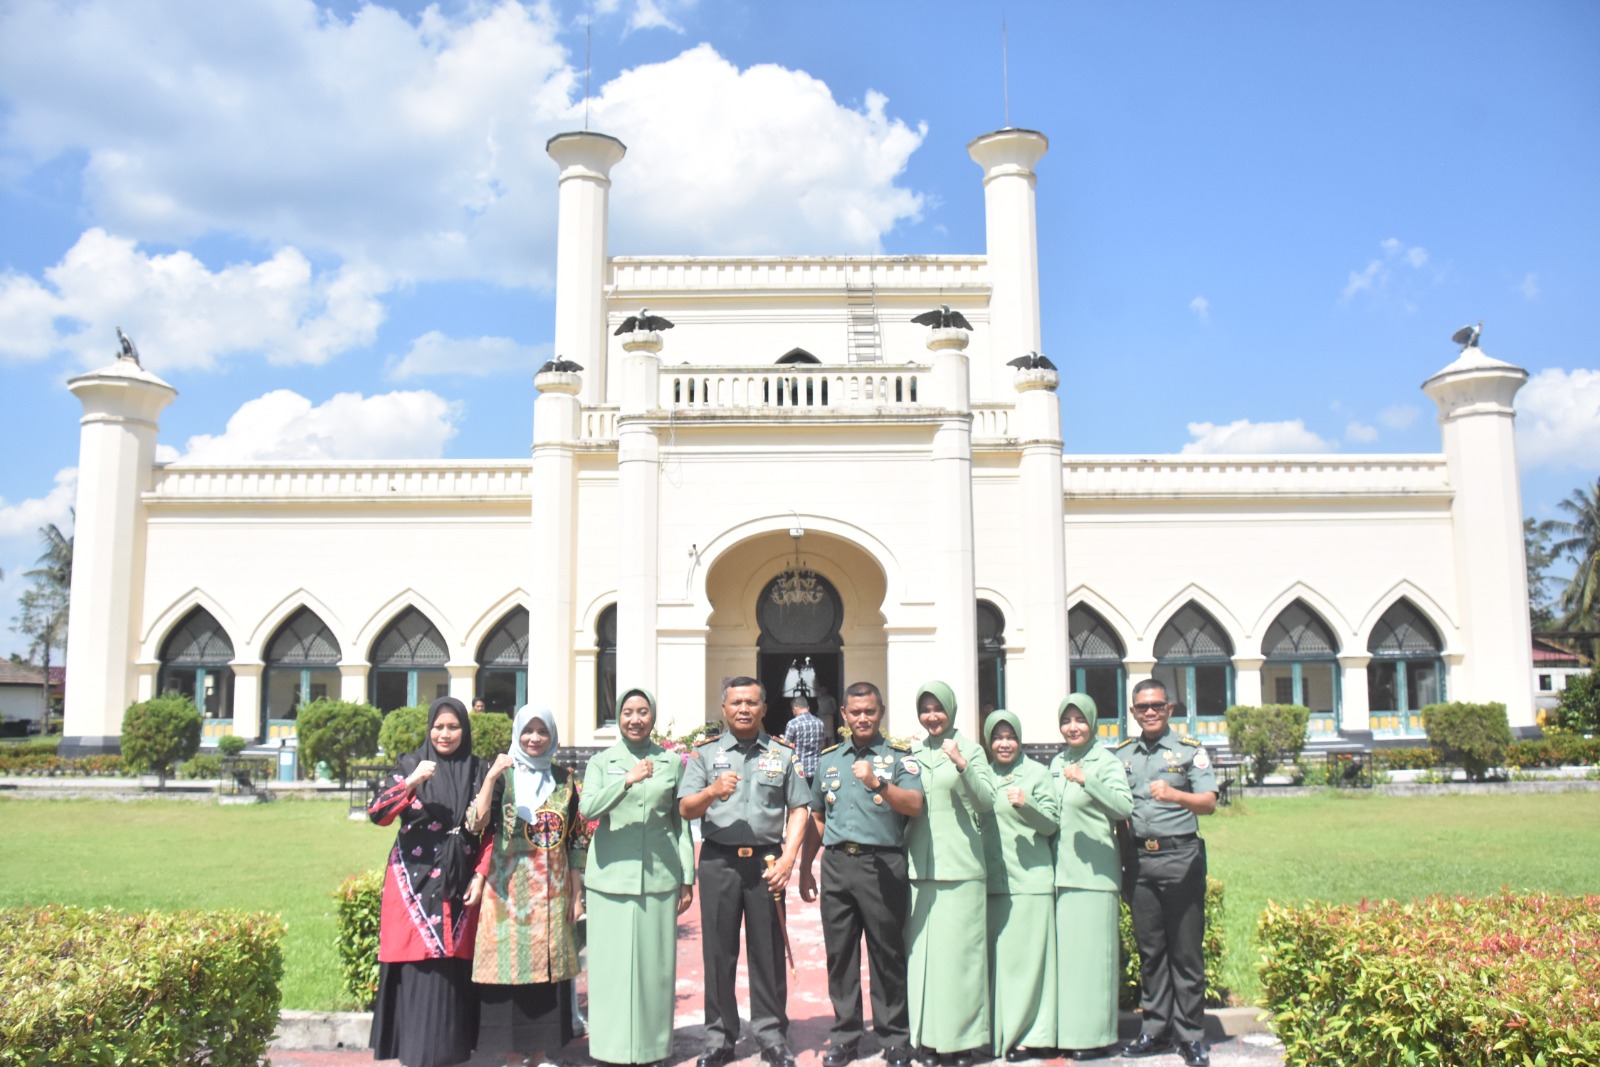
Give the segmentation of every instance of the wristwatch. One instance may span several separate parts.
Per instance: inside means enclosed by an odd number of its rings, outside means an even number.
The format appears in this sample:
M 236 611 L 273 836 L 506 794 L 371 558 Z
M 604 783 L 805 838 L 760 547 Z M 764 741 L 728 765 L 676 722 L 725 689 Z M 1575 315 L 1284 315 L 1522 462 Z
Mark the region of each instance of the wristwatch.
M 880 777 L 878 786 L 874 788 L 872 787 L 868 787 L 868 791 L 875 794 L 881 794 L 889 783 L 886 779 Z

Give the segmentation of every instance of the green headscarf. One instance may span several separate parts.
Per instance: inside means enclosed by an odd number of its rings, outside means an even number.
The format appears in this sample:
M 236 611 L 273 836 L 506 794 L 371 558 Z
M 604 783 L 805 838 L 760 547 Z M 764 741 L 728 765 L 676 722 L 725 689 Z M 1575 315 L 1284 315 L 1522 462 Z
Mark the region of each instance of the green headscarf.
M 620 719 L 622 707 L 629 697 L 636 695 L 642 696 L 647 700 L 650 710 L 652 734 L 654 732 L 657 716 L 657 704 L 654 695 L 648 690 L 641 687 L 630 687 L 619 693 L 615 705 L 615 719 L 620 725 Z M 636 745 L 624 736 L 622 740 L 629 749 L 637 754 L 642 754 L 643 749 L 651 744 L 648 735 L 644 743 Z
M 1096 703 L 1093 698 L 1083 693 L 1071 693 L 1058 705 L 1058 725 L 1069 707 L 1075 707 L 1082 713 L 1089 727 L 1089 739 L 1083 746 L 1067 746 L 1076 754 L 1081 754 L 1096 742 L 1098 714 Z
M 995 709 L 986 719 L 983 726 L 984 743 L 990 754 L 991 765 L 1000 768 L 1009 768 L 1025 756 L 1021 749 L 1021 734 L 1020 721 L 1016 715 L 1005 709 Z M 997 726 L 1003 723 L 1008 725 L 1017 738 L 1019 745 L 1017 760 L 1005 763 L 998 762 L 993 754 L 991 745 L 993 732 Z
M 940 681 L 929 681 L 917 689 L 914 706 L 919 717 L 921 697 L 925 694 L 934 696 L 942 706 L 948 718 L 948 726 L 937 744 L 942 746 L 942 739 L 952 737 L 956 734 L 955 718 L 957 707 L 956 698 L 950 686 Z

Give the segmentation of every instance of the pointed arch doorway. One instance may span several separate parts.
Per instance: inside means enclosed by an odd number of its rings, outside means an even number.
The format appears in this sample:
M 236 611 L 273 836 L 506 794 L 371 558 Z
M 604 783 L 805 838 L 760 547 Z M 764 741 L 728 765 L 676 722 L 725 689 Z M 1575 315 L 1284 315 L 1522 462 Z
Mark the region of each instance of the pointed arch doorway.
M 763 589 L 756 604 L 758 680 L 767 688 L 767 711 L 763 726 L 770 734 L 781 735 L 792 716 L 791 707 L 795 697 L 804 697 L 816 713 L 819 694 L 825 690 L 837 701 L 842 688 L 843 662 L 841 627 L 844 611 L 839 593 L 828 579 L 810 570 L 791 568 L 771 580 Z

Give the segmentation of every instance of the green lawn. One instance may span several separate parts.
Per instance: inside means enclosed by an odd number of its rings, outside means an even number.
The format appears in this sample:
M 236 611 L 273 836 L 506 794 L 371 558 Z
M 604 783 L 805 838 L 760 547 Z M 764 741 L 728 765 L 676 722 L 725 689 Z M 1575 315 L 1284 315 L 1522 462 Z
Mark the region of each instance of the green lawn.
M 224 808 L 190 801 L 52 801 L 3 798 L 0 807 L 10 862 L 0 866 L 0 905 L 51 902 L 123 908 L 227 907 L 281 912 L 288 925 L 284 1005 L 297 1008 L 343 1008 L 338 992 L 333 891 L 345 876 L 381 865 L 393 840 L 392 831 L 348 820 L 344 800 L 285 801 L 269 805 Z M 1202 821 L 1213 874 L 1226 882 L 1230 953 L 1227 980 L 1246 1003 L 1257 996 L 1252 938 L 1256 916 L 1266 901 L 1334 900 L 1486 892 L 1505 886 L 1576 894 L 1600 889 L 1600 793 L 1404 798 L 1345 794 L 1294 798 L 1255 797 Z

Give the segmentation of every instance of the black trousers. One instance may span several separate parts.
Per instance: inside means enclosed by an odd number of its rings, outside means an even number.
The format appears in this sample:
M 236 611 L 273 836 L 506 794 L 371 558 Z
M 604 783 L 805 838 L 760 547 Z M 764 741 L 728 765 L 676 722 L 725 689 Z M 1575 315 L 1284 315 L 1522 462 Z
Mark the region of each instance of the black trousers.
M 867 944 L 873 1028 L 883 1049 L 906 1046 L 908 1036 L 907 955 L 902 923 L 909 912 L 909 887 L 906 858 L 902 852 L 866 852 L 853 856 L 837 848 L 826 848 L 822 856 L 819 906 L 826 950 L 829 991 L 835 1019 L 830 1036 L 835 1047 L 858 1042 L 863 1032 L 860 954 L 863 934 Z
M 1156 853 L 1138 852 L 1137 875 L 1130 907 L 1142 971 L 1142 1032 L 1157 1037 L 1170 1036 L 1178 1040 L 1197 1041 L 1204 1037 L 1204 901 L 1207 869 L 1204 842 L 1198 839 Z
M 785 1044 L 788 1029 L 786 965 L 783 934 L 777 905 L 763 877 L 766 855 L 781 856 L 781 846 L 754 847 L 750 857 L 739 857 L 736 850 L 708 842 L 702 844 L 697 879 L 699 883 L 705 992 L 706 1052 L 733 1048 L 739 1037 L 740 1022 L 735 990 L 741 924 L 748 953 L 751 1028 L 762 1049 Z

